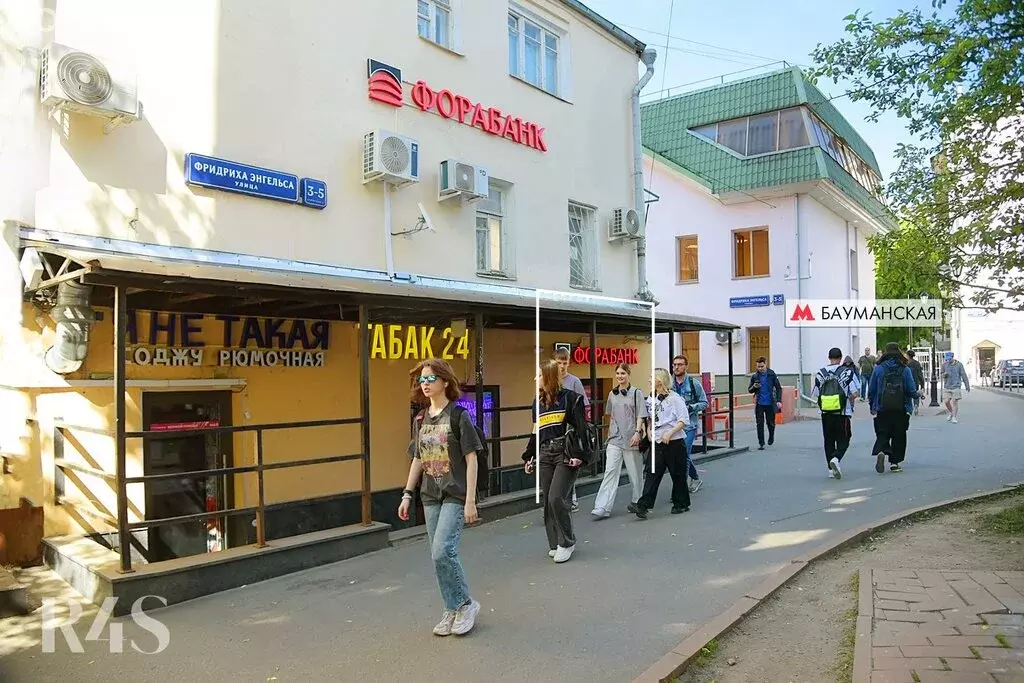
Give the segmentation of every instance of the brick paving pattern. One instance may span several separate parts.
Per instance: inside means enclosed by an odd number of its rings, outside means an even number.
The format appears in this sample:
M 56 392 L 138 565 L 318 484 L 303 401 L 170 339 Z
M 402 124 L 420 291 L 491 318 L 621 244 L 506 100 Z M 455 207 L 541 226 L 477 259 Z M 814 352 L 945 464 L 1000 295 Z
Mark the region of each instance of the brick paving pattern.
M 854 670 L 854 683 L 1024 683 L 1024 571 L 969 571 L 861 570 L 860 612 Z

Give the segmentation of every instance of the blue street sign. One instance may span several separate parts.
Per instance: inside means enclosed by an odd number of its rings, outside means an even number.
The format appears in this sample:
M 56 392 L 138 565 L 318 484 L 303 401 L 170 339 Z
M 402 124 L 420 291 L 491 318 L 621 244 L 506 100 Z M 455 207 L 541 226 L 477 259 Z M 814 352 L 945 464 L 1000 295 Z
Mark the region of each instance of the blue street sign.
M 738 297 L 732 297 L 729 301 L 730 308 L 737 308 L 758 307 L 769 306 L 771 303 L 771 295 L 756 295 L 758 296 Z
M 327 187 L 325 182 L 311 178 L 302 178 L 301 183 L 301 200 L 304 205 L 321 210 L 327 206 Z
M 208 188 L 263 198 L 294 203 L 299 202 L 299 178 L 295 175 L 196 154 L 187 154 L 185 160 L 185 177 L 186 183 Z
M 785 296 L 782 294 L 773 294 L 772 297 L 772 304 L 777 306 L 785 305 Z

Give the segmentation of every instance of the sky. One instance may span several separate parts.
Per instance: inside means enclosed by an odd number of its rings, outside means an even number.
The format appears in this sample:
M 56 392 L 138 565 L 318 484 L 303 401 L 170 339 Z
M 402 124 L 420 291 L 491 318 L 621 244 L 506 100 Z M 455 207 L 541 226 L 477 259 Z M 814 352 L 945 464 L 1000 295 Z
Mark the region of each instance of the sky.
M 587 5 L 656 50 L 658 54 L 654 76 L 642 93 L 643 101 L 684 91 L 674 87 L 689 84 L 685 91 L 713 85 L 715 81 L 695 82 L 781 61 L 804 67 L 811 65 L 810 54 L 818 43 L 830 44 L 844 37 L 845 17 L 858 9 L 871 12 L 872 19 L 878 21 L 895 15 L 901 10 L 920 6 L 930 14 L 930 1 L 902 0 L 722 0 L 716 2 L 697 2 L 693 0 L 583 0 Z M 915 142 L 906 129 L 905 122 L 892 114 L 884 114 L 877 123 L 865 121 L 871 107 L 865 102 L 851 102 L 847 96 L 831 101 L 868 143 L 877 158 L 885 180 L 899 165 L 892 154 L 899 142 Z M 849 85 L 820 78 L 817 86 L 830 97 L 851 90 Z M 761 68 L 747 73 L 728 76 L 729 81 L 769 70 Z

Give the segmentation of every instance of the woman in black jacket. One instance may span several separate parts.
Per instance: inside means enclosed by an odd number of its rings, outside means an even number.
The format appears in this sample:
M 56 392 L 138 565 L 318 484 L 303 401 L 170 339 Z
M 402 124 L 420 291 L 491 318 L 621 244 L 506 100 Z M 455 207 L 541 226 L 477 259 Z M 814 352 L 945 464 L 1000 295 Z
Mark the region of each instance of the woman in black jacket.
M 580 468 L 594 456 L 585 448 L 577 448 L 583 438 L 567 438 L 567 427 L 571 427 L 578 437 L 586 436 L 587 428 L 583 397 L 578 393 L 562 388 L 557 361 L 547 361 L 541 364 L 538 380 L 538 396 L 533 409 L 534 432 L 522 457 L 525 462 L 525 471 L 530 474 L 538 464 L 536 457 L 539 443 L 539 469 L 540 487 L 545 498 L 544 519 L 549 547 L 549 554 L 558 564 L 569 560 L 575 548 L 576 539 L 573 533 L 570 496 Z

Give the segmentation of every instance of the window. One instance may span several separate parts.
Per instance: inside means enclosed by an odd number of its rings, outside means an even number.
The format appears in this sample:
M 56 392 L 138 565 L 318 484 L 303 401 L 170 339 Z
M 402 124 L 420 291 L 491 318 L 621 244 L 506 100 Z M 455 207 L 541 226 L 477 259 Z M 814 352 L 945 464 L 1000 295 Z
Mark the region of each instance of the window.
M 699 280 L 698 261 L 698 239 L 696 235 L 685 236 L 677 237 L 678 276 L 677 281 L 679 283 L 695 282 Z
M 452 49 L 451 35 L 452 31 L 452 12 L 449 0 L 417 0 L 417 12 L 418 34 L 423 38 L 448 49 Z
M 795 108 L 780 111 L 779 146 L 780 151 L 793 148 L 804 147 L 810 145 L 801 109 Z
M 693 375 L 699 375 L 700 371 L 700 332 L 682 332 L 682 355 L 686 356 L 688 363 L 687 373 Z
M 592 207 L 570 202 L 568 208 L 568 227 L 570 286 L 575 288 L 593 290 L 599 289 L 598 274 L 598 246 L 596 226 L 596 210 Z
M 850 287 L 852 291 L 857 292 L 859 291 L 858 258 L 858 255 L 856 249 L 851 249 L 849 255 L 850 281 Z
M 492 181 L 489 187 L 489 196 L 476 202 L 476 268 L 478 274 L 495 275 L 512 277 L 511 260 L 506 248 L 507 242 L 505 230 L 506 189 Z
M 776 151 L 778 139 L 778 112 L 750 117 L 747 147 L 747 155 L 750 156 L 769 153 Z
M 708 125 L 693 129 L 693 132 L 711 141 L 716 141 L 717 137 L 717 124 Z
M 749 230 L 734 231 L 734 278 L 766 276 L 770 274 L 769 261 L 769 244 L 767 227 Z
M 737 120 L 724 122 L 718 125 L 718 143 L 723 145 L 731 149 L 741 155 L 746 155 L 747 127 L 747 118 Z
M 559 94 L 559 35 L 511 11 L 508 16 L 509 68 L 510 75 L 517 77 L 556 96 Z

